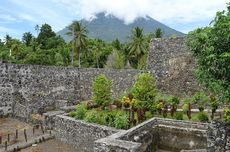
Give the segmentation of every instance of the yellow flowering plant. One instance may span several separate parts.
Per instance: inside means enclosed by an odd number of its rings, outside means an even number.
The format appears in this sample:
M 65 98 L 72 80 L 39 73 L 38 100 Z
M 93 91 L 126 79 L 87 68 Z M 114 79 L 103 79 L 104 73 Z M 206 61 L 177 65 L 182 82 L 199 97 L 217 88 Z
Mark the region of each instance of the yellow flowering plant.
M 125 96 L 122 98 L 122 102 L 123 106 L 127 108 L 131 107 L 131 108 L 135 107 L 136 103 L 137 103 L 136 99 L 132 98 L 131 100 L 129 97 Z
M 122 99 L 122 102 L 123 106 L 127 108 L 130 107 L 131 103 L 131 101 L 128 97 L 124 96 Z

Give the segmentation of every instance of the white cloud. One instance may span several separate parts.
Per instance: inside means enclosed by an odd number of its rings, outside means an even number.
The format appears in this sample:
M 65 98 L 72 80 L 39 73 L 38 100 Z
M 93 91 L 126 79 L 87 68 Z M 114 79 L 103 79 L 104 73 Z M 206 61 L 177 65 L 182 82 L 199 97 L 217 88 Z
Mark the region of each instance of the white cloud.
M 103 11 L 114 15 L 122 19 L 127 23 L 132 22 L 136 17 L 149 15 L 153 18 L 161 21 L 170 23 L 172 22 L 185 23 L 196 22 L 212 18 L 218 10 L 222 10 L 225 9 L 227 0 L 191 0 L 135 0 L 82 0 L 80 3 L 82 16 L 89 19 L 93 14 Z M 75 1 L 72 0 L 71 4 Z
M 11 4 L 8 6 L 13 7 L 8 10 L 8 7 L 2 8 L 4 6 L 0 6 L 0 10 L 8 11 L 9 15 L 5 15 L 0 13 L 0 24 L 2 18 L 10 20 L 14 22 L 19 21 L 27 21 L 35 25 L 40 24 L 47 23 L 51 25 L 55 31 L 60 30 L 70 24 L 72 20 L 83 18 L 88 19 L 92 18 L 96 13 L 103 12 L 114 15 L 122 20 L 126 23 L 131 23 L 138 17 L 150 16 L 155 19 L 172 27 L 178 30 L 189 31 L 198 26 L 197 23 L 205 23 L 206 25 L 212 20 L 215 15 L 217 11 L 220 11 L 226 8 L 226 3 L 230 0 L 49 0 L 51 1 L 43 0 L 8 0 Z

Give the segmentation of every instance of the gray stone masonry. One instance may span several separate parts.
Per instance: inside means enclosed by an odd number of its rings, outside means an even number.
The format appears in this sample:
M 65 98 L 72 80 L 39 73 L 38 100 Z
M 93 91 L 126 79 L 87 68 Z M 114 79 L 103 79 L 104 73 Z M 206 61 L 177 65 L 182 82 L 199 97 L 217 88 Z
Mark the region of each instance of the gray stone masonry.
M 150 49 L 148 57 L 147 69 L 157 78 L 157 87 L 162 91 L 167 94 L 174 95 L 181 97 L 185 97 L 191 95 L 195 92 L 202 90 L 202 88 L 196 81 L 194 74 L 194 70 L 196 66 L 193 58 L 191 52 L 189 52 L 185 45 L 186 37 L 179 37 L 175 38 L 152 39 L 150 45 Z
M 135 70 L 119 70 L 97 69 L 81 69 L 70 67 L 40 66 L 42 65 L 20 65 L 8 64 L 0 63 L 0 115 L 7 115 L 12 114 L 17 117 L 27 120 L 29 119 L 31 113 L 45 113 L 43 112 L 59 109 L 64 106 L 70 106 L 80 101 L 90 99 L 92 94 L 91 88 L 92 82 L 98 74 L 104 74 L 108 79 L 112 80 L 113 84 L 112 89 L 112 93 L 113 97 L 117 97 L 119 93 L 126 90 L 131 87 L 135 80 L 135 76 L 143 71 Z
M 62 141 L 67 143 L 72 144 L 78 149 L 81 149 L 82 151 L 91 152 L 93 151 L 94 143 L 95 140 L 106 137 L 113 134 L 118 132 L 119 130 L 112 128 L 91 123 L 88 123 L 80 120 L 76 120 L 73 118 L 63 115 L 57 115 L 55 119 L 55 125 L 54 130 L 56 139 L 58 139 Z
M 50 129 L 54 129 L 55 125 L 55 121 L 56 115 L 60 115 L 66 113 L 63 111 L 51 111 L 43 114 L 44 118 L 44 123 L 43 121 L 45 128 L 45 129 L 52 130 Z
M 202 123 L 196 122 L 175 120 L 169 119 L 153 118 L 138 125 L 128 130 L 119 130 L 112 128 L 95 124 L 93 123 L 89 123 L 69 117 L 68 114 L 55 115 L 62 112 L 57 111 L 52 113 L 47 114 L 48 118 L 50 116 L 52 117 L 52 126 L 54 126 L 54 132 L 55 138 L 68 143 L 72 144 L 79 149 L 84 151 L 105 152 L 109 151 L 120 152 L 148 152 L 155 151 L 159 149 L 164 150 L 169 150 L 187 152 L 228 152 L 230 143 L 230 127 L 229 123 L 218 122 L 208 123 Z M 49 122 L 51 119 L 47 119 Z
M 216 122 L 212 122 L 214 123 L 210 124 L 208 131 L 208 152 L 230 152 L 230 123 Z

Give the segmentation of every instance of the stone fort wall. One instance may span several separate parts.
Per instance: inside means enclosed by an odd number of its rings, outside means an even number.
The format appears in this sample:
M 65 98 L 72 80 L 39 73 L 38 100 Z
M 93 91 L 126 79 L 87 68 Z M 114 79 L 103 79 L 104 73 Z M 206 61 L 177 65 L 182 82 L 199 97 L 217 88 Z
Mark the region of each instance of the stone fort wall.
M 17 65 L 0 63 L 0 113 L 8 114 L 12 113 L 16 116 L 23 118 L 28 118 L 30 113 L 44 112 L 58 107 L 57 103 L 64 102 L 64 104 L 72 104 L 82 100 L 86 100 L 91 98 L 91 85 L 94 78 L 100 74 L 105 74 L 107 78 L 113 81 L 113 86 L 112 91 L 115 98 L 119 93 L 126 90 L 127 88 L 131 87 L 135 80 L 135 76 L 142 71 L 135 70 L 117 70 L 95 69 L 82 69 L 67 67 L 42 66 L 38 65 Z
M 69 67 L 42 66 L 40 65 L 17 65 L 0 63 L 0 116 L 2 112 L 6 114 L 11 113 L 19 117 L 25 118 L 29 113 L 43 112 L 52 108 L 65 104 L 71 104 L 81 100 L 86 100 L 91 98 L 91 87 L 92 81 L 98 74 L 104 74 L 113 81 L 113 97 L 117 96 L 121 92 L 129 88 L 135 81 L 135 75 L 144 71 L 126 69 L 122 70 L 94 69 L 81 69 Z M 147 69 L 150 72 L 156 77 L 158 89 L 167 94 L 182 97 L 193 94 L 195 92 L 201 90 L 201 88 L 196 81 L 194 74 L 195 63 L 190 52 L 188 52 L 184 44 L 185 38 L 177 37 L 179 38 L 161 39 L 154 39 L 151 41 Z
M 197 82 L 194 73 L 195 67 L 196 67 L 194 59 L 192 56 L 191 52 L 189 52 L 185 45 L 186 37 L 178 37 L 176 38 L 153 39 L 150 44 L 150 49 L 148 58 L 147 69 L 156 77 L 157 81 L 157 87 L 163 92 L 170 95 L 175 95 L 181 97 L 185 97 L 189 95 L 193 95 L 196 92 L 201 90 L 202 88 Z

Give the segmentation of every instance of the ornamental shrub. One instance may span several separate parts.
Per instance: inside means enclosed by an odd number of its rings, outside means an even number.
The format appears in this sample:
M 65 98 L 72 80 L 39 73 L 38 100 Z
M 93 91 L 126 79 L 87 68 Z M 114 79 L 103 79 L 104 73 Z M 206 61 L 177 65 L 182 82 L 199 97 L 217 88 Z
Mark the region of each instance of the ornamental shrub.
M 87 112 L 85 116 L 84 120 L 91 123 L 98 123 L 98 119 L 99 115 L 98 117 L 98 112 L 94 110 L 91 110 Z
M 113 112 L 106 112 L 105 119 L 106 124 L 109 126 L 114 127 L 114 121 L 117 114 L 117 112 L 115 111 L 111 111 Z
M 204 111 L 204 110 L 206 106 L 209 101 L 209 98 L 202 92 L 198 92 L 194 94 L 192 98 L 192 102 L 196 105 L 197 105 L 197 109 L 198 108 L 200 112 Z
M 74 115 L 75 119 L 78 119 L 83 120 L 85 117 L 87 110 L 85 104 L 78 104 L 76 107 L 75 113 L 75 117 Z
M 126 115 L 116 115 L 114 122 L 114 124 L 115 128 L 120 129 L 127 129 L 129 124 L 128 121 L 128 119 Z
M 225 122 L 229 122 L 230 124 L 230 104 L 229 107 L 225 108 L 224 111 L 224 120 Z
M 197 116 L 197 117 L 200 122 L 208 122 L 209 120 L 208 115 L 206 113 L 202 112 L 200 112 Z
M 77 115 L 76 111 L 71 111 L 69 114 L 70 117 L 75 117 Z
M 143 73 L 139 75 L 138 75 L 136 79 L 136 81 L 131 89 L 131 91 L 135 99 L 139 101 L 143 102 L 143 105 L 146 110 L 150 110 L 153 102 L 156 95 L 156 89 L 155 80 L 151 75 L 150 73 Z
M 175 116 L 175 119 L 178 120 L 183 120 L 183 112 L 177 112 Z
M 99 106 L 104 107 L 108 106 L 112 101 L 112 96 L 111 91 L 112 85 L 112 81 L 108 80 L 104 75 L 99 75 L 93 82 L 92 86 L 93 96 L 92 98 L 93 102 Z

